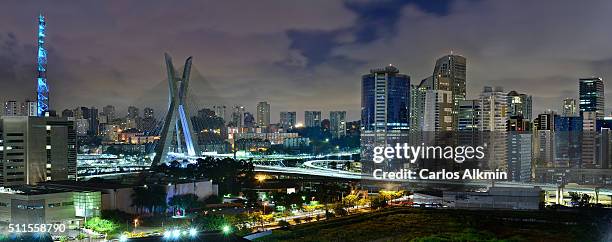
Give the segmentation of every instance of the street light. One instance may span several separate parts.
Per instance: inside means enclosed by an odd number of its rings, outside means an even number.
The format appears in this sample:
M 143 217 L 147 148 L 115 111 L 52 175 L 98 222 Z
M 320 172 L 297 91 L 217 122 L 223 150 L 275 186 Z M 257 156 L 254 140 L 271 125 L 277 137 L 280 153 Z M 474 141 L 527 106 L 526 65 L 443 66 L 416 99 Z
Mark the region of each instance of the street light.
M 126 240 L 128 239 L 127 235 L 124 234 L 120 236 L 119 241 L 122 242 L 128 241 Z
M 223 233 L 226 234 L 230 233 L 231 231 L 231 227 L 228 225 L 224 225 L 222 228 Z
M 174 239 L 178 239 L 180 235 L 180 232 L 182 232 L 178 229 L 176 229 L 172 231 L 172 238 Z
M 138 218 L 136 218 L 133 220 L 134 225 L 134 229 L 135 231 L 138 225 L 138 221 L 139 222 Z
M 197 236 L 197 232 L 196 228 L 190 228 L 189 231 L 190 238 L 191 236 L 192 238 Z
M 266 180 L 266 176 L 264 175 L 258 175 L 255 177 L 258 182 L 262 183 Z
M 170 230 L 166 230 L 165 232 L 164 230 L 163 238 L 168 239 L 171 237 L 171 232 Z

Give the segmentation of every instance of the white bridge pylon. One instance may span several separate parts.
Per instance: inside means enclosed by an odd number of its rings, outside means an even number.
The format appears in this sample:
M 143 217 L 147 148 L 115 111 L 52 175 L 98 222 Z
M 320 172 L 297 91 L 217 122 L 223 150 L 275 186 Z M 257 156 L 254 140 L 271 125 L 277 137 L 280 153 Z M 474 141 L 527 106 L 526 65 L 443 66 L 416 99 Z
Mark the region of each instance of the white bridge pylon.
M 186 107 L 186 101 L 192 61 L 192 56 L 186 59 L 182 75 L 182 78 L 177 75 L 172 62 L 172 58 L 165 52 L 165 60 L 167 69 L 169 89 L 168 109 L 160 135 L 160 139 L 155 150 L 156 155 L 153 161 L 153 165 L 160 164 L 160 162 L 166 162 L 169 152 L 183 153 L 189 156 L 193 156 L 200 155 L 199 148 L 193 137 L 194 133 L 189 111 Z

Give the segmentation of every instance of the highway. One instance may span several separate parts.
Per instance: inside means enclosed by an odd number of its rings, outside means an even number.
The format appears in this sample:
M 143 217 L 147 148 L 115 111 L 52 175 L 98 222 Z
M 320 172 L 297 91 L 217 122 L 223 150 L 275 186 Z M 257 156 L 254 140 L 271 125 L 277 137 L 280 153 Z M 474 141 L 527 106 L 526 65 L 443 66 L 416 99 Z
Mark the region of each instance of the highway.
M 331 162 L 346 162 L 346 160 L 311 160 L 303 163 L 303 167 L 288 167 L 259 165 L 255 165 L 255 172 L 271 173 L 275 173 L 316 176 L 342 179 L 374 181 L 391 182 L 414 183 L 423 184 L 458 184 L 481 187 L 489 187 L 492 185 L 490 180 L 463 180 L 459 181 L 447 180 L 407 180 L 379 179 L 375 178 L 369 174 L 364 174 L 353 172 L 338 170 L 320 166 L 320 164 Z M 531 183 L 527 183 L 503 181 L 495 181 L 494 184 L 497 187 L 519 187 L 528 188 L 539 187 L 546 191 L 556 192 L 559 188 L 559 184 Z M 599 195 L 612 195 L 612 189 L 577 185 L 563 187 L 564 192 L 594 193 L 597 188 Z

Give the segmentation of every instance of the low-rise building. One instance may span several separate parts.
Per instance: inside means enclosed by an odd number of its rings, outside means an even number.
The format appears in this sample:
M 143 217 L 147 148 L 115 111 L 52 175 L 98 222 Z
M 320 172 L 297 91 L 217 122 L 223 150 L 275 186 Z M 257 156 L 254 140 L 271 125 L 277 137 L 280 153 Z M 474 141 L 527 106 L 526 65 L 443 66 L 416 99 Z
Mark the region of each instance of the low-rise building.
M 67 228 L 77 228 L 85 217 L 99 216 L 101 205 L 100 196 L 100 192 L 83 189 L 69 189 L 53 188 L 45 186 L 34 186 L 22 185 L 24 186 L 4 187 L 0 187 L 0 224 L 64 224 Z
M 132 195 L 135 187 L 142 186 L 140 187 L 151 186 L 149 185 L 140 185 L 116 183 L 105 181 L 79 181 L 77 182 L 65 181 L 47 183 L 46 186 L 61 189 L 87 189 L 100 192 L 101 194 L 101 210 L 119 210 L 128 213 L 135 214 L 138 212 L 138 208 L 132 206 Z M 175 183 L 169 182 L 163 185 L 166 191 L 166 202 L 172 197 L 177 195 L 194 194 L 201 199 L 204 199 L 212 195 L 218 196 L 218 185 L 214 184 L 211 180 L 200 180 L 195 181 Z

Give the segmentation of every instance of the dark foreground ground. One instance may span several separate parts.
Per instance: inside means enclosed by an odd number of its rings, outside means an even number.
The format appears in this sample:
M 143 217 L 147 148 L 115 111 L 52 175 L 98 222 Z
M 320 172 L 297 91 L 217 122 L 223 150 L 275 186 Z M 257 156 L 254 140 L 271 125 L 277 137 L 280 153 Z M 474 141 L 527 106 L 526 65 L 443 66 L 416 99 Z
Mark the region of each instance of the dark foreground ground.
M 282 230 L 275 230 L 272 235 L 262 238 L 258 241 L 429 241 L 604 241 L 610 227 L 610 211 L 602 209 L 555 211 L 557 210 L 529 211 L 499 211 L 434 209 L 392 208 L 384 210 L 365 214 L 361 214 L 295 226 Z

